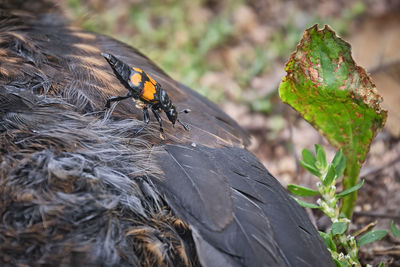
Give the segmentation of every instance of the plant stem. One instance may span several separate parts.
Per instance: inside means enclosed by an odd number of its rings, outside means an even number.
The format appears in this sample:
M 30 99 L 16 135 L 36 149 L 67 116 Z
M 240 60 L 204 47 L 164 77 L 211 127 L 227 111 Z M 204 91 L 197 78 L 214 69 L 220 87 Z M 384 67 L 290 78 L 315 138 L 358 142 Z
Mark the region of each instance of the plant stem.
M 354 155 L 346 155 L 347 162 L 347 166 L 345 170 L 345 175 L 343 181 L 344 190 L 345 190 L 354 186 L 357 184 L 359 175 L 360 169 L 359 165 L 354 162 L 358 161 Z M 354 207 L 357 197 L 357 191 L 355 191 L 343 198 L 341 211 L 347 218 L 351 219 L 352 217 Z

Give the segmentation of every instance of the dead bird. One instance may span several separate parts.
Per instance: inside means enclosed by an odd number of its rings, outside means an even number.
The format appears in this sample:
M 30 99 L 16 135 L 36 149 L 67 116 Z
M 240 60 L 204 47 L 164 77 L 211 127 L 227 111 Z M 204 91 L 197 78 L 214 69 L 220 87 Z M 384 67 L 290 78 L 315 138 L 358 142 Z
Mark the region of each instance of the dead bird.
M 0 1 L 0 266 L 249 266 L 334 266 L 331 257 L 303 209 L 296 204 L 277 181 L 245 147 L 249 142 L 247 133 L 215 105 L 185 86 L 173 80 L 140 52 L 111 38 L 71 27 L 62 17 L 62 12 L 49 1 L 11 1 Z M 100 55 L 104 51 L 108 51 L 131 66 L 138 66 L 160 83 L 177 106 L 193 110 L 185 119 L 192 130 L 184 131 L 165 124 L 166 140 L 160 140 L 154 124 L 147 127 L 138 135 L 133 134 L 140 126 L 141 110 L 126 101 L 116 106 L 112 114 L 105 116 L 97 112 L 109 97 L 122 94 L 126 90 Z

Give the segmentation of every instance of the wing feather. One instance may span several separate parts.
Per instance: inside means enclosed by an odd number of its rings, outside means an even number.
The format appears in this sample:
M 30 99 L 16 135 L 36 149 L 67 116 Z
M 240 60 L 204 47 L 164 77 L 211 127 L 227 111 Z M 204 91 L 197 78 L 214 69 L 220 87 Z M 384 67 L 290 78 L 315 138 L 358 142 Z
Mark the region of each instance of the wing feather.
M 164 152 L 159 156 L 159 163 L 167 178 L 155 182 L 175 212 L 189 223 L 192 229 L 200 261 L 207 266 L 211 266 L 209 257 L 215 257 L 223 261 L 234 261 L 237 266 L 307 266 L 311 264 L 315 266 L 333 266 L 330 256 L 322 241 L 302 208 L 290 198 L 285 190 L 251 153 L 244 149 L 232 147 L 214 148 L 198 145 L 196 147 L 167 145 Z M 222 203 L 225 209 L 218 208 Z

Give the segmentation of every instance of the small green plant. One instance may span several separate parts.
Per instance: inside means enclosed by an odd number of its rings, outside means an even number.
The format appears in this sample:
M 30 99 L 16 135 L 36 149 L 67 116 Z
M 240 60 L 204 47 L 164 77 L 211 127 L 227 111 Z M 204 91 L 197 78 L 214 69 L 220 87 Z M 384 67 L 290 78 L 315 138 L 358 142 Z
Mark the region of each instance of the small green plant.
M 351 55 L 351 48 L 349 44 L 337 36 L 329 26 L 320 29 L 315 25 L 305 31 L 302 39 L 287 63 L 285 69 L 287 73 L 280 84 L 279 93 L 282 101 L 288 104 L 300 113 L 302 117 L 312 125 L 335 147 L 342 150 L 346 158 L 347 165 L 344 171 L 343 188 L 350 191 L 358 182 L 360 170 L 368 152 L 373 139 L 386 122 L 387 112 L 380 107 L 382 99 L 367 72 L 355 63 Z M 353 210 L 357 195 L 357 190 L 352 190 L 350 194 L 346 194 L 341 207 L 341 211 L 347 218 L 351 219 Z
M 316 190 L 296 185 L 289 185 L 288 190 L 297 196 L 319 196 L 317 204 L 309 203 L 297 199 L 298 203 L 304 207 L 319 209 L 331 219 L 332 225 L 327 233 L 319 233 L 330 251 L 337 266 L 361 266 L 358 257 L 358 250 L 360 246 L 382 239 L 387 234 L 388 230 L 370 230 L 373 226 L 362 232 L 367 232 L 356 240 L 357 234 L 348 234 L 348 228 L 350 223 L 358 189 L 363 185 L 363 181 L 359 182 L 359 172 L 369 150 L 370 144 L 378 132 L 385 124 L 387 112 L 380 107 L 382 99 L 367 72 L 361 67 L 356 65 L 351 55 L 350 45 L 340 38 L 336 34 L 328 25 L 321 29 L 315 25 L 305 31 L 302 39 L 286 65 L 287 76 L 283 78 L 279 88 L 279 93 L 282 100 L 300 113 L 302 117 L 318 130 L 331 144 L 339 149 L 331 163 L 327 164 L 325 153 L 321 146 L 315 145 L 316 157 L 308 149 L 302 152 L 303 159 L 300 163 L 311 173 L 319 178 Z M 343 192 L 336 193 L 336 184 L 343 175 Z M 393 223 L 392 232 L 396 229 Z
M 295 198 L 300 205 L 308 208 L 319 209 L 327 215 L 331 219 L 332 225 L 328 233 L 320 232 L 322 238 L 330 252 L 337 266 L 361 266 L 358 257 L 358 248 L 363 245 L 368 244 L 381 239 L 387 234 L 387 230 L 370 230 L 362 236 L 356 241 L 355 236 L 347 233 L 350 222 L 350 220 L 340 212 L 340 200 L 344 197 L 360 189 L 363 185 L 364 181 L 339 193 L 336 192 L 336 186 L 338 179 L 342 177 L 346 166 L 346 160 L 342 150 L 338 151 L 329 165 L 326 160 L 326 154 L 323 148 L 319 145 L 315 145 L 316 156 L 310 151 L 305 148 L 302 152 L 303 160 L 299 160 L 302 166 L 311 173 L 319 178 L 317 185 L 317 190 L 293 184 L 288 185 L 288 189 L 292 194 L 303 197 L 312 196 L 319 196 L 316 204 L 305 202 Z M 394 224 L 392 224 L 392 233 L 395 228 Z M 400 234 L 400 230 L 396 233 Z

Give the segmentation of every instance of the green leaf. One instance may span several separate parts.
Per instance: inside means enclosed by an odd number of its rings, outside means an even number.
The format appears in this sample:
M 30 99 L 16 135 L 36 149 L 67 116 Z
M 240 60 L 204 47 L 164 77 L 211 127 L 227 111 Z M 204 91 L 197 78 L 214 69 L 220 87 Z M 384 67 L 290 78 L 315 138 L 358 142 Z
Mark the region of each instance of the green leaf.
M 310 150 L 306 149 L 303 149 L 302 152 L 302 154 L 304 162 L 311 166 L 314 166 L 315 168 L 316 159 Z
M 385 267 L 384 262 L 382 262 L 377 266 L 380 267 L 384 267 L 384 265 Z
M 347 223 L 341 222 L 336 222 L 332 224 L 332 228 L 331 231 L 332 235 L 334 235 L 343 234 L 347 229 Z
M 350 194 L 355 191 L 356 191 L 361 188 L 364 183 L 364 179 L 358 184 L 357 185 L 345 190 L 335 196 L 338 198 L 338 199 Z
M 396 226 L 393 220 L 391 223 L 391 228 L 392 234 L 396 237 L 400 237 L 400 231 Z
M 296 198 L 294 198 L 299 205 L 306 208 L 316 209 L 320 209 L 321 208 L 317 205 L 312 203 L 305 202 Z
M 336 267 L 346 267 L 350 265 L 345 261 L 341 260 L 343 261 L 339 261 L 338 259 L 333 259 L 334 263 L 335 261 Z
M 290 57 L 285 69 L 287 73 L 280 84 L 279 93 L 283 102 L 287 103 L 296 110 L 324 136 L 333 145 L 339 149 L 342 148 L 347 160 L 344 181 L 344 190 L 356 185 L 361 166 L 364 161 L 372 140 L 383 126 L 386 120 L 387 112 L 381 109 L 380 105 L 382 98 L 378 93 L 374 84 L 365 70 L 356 64 L 352 58 L 350 45 L 337 36 L 334 31 L 327 26 L 323 29 L 319 29 L 317 24 L 305 31 L 296 51 Z M 344 199 L 342 210 L 346 213 L 347 217 L 351 218 L 356 192 L 354 192 Z
M 341 267 L 352 267 L 349 262 L 345 259 L 339 260 L 341 261 L 334 259 L 334 261 L 336 265 L 336 266 Z
M 327 247 L 328 248 L 332 251 L 337 251 L 337 248 L 332 238 L 332 235 L 330 233 L 326 233 L 321 231 L 318 231 L 322 239 Z
M 335 167 L 332 165 L 330 165 L 327 173 L 323 181 L 323 185 L 326 187 L 332 184 L 332 182 L 333 182 L 336 175 Z
M 336 172 L 336 178 L 340 178 L 343 174 L 346 166 L 346 160 L 344 155 L 342 151 L 343 150 L 339 150 L 335 155 L 334 159 L 332 160 L 332 164 L 335 168 Z
M 287 187 L 290 192 L 295 195 L 302 196 L 314 196 L 318 194 L 319 194 L 319 192 L 315 190 L 305 187 L 304 187 L 297 185 L 293 184 L 289 184 Z
M 318 177 L 321 177 L 321 175 L 319 171 L 316 166 L 314 166 L 310 165 L 305 162 L 301 160 L 299 161 L 302 166 L 307 170 L 314 175 Z
M 324 149 L 319 144 L 315 144 L 315 149 L 317 157 L 318 162 L 319 162 L 321 167 L 325 170 L 327 165 L 326 159 L 326 155 Z
M 374 230 L 369 232 L 368 232 L 359 238 L 358 243 L 357 241 L 358 246 L 360 246 L 372 243 L 376 241 L 380 240 L 386 236 L 388 232 L 387 230 Z
M 343 264 L 338 260 L 334 258 L 335 259 L 333 259 L 336 266 L 339 267 L 344 267 L 344 264 Z

